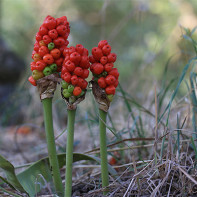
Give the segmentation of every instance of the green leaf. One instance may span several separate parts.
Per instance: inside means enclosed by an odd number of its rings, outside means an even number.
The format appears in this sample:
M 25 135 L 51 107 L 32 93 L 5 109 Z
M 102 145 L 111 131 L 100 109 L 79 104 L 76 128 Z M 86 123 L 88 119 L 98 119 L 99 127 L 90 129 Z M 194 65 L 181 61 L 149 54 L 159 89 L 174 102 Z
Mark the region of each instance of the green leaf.
M 170 111 L 172 103 L 176 95 L 183 80 L 192 62 L 197 59 L 197 57 L 193 57 L 195 58 L 190 59 L 188 63 L 185 66 L 182 72 L 177 85 L 175 90 L 172 95 L 170 101 L 162 114 L 159 119 L 158 123 L 159 123 L 167 111 L 168 110 L 166 125 L 167 127 L 168 125 L 168 123 Z
M 0 168 L 2 169 L 6 176 L 7 180 L 8 183 L 17 190 L 22 191 L 20 192 L 25 192 L 24 188 L 23 187 L 20 183 L 15 173 L 15 170 L 13 165 L 7 160 L 2 156 L 0 154 Z
M 41 185 L 45 185 L 44 180 L 47 182 L 53 181 L 52 180 L 49 164 L 49 160 L 48 157 L 47 157 L 38 161 L 31 165 L 31 166 L 21 173 L 17 175 L 17 177 L 24 188 L 29 194 L 32 197 L 34 197 L 36 193 L 40 191 L 41 189 Z M 73 156 L 73 162 L 84 160 L 96 161 L 100 163 L 100 159 L 95 157 L 92 157 L 87 155 L 76 153 L 74 153 Z M 61 169 L 65 164 L 66 162 L 66 154 L 59 154 L 58 157 L 59 165 Z M 116 175 L 116 171 L 109 165 L 108 167 L 109 171 L 112 175 Z M 38 182 L 39 180 L 39 184 L 37 184 Z M 42 176 L 42 180 L 41 178 Z

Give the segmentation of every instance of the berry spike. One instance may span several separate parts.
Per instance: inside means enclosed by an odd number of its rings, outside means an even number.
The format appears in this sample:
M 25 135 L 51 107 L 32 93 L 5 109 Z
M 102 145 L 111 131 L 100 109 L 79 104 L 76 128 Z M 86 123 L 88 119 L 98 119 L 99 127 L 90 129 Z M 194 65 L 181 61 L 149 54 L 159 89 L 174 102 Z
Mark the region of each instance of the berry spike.
M 87 49 L 85 49 L 83 45 L 77 43 L 76 47 L 70 46 L 72 47 L 66 48 L 65 48 L 63 52 L 64 58 L 63 64 L 61 72 L 62 84 L 62 96 L 65 100 L 67 104 L 68 109 L 72 109 L 70 110 L 76 109 L 78 103 L 82 101 L 85 97 L 85 92 L 86 94 L 88 82 L 85 80 L 88 78 L 89 74 L 89 70 L 88 70 L 90 65 L 89 62 L 88 53 Z M 71 85 L 74 89 L 68 90 Z M 67 85 L 64 84 L 66 83 Z

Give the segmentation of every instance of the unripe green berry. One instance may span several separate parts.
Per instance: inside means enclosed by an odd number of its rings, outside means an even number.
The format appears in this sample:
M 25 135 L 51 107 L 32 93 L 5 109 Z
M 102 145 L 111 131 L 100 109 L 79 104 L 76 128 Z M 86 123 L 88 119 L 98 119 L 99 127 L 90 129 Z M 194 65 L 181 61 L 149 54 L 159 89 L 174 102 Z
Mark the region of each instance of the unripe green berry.
M 69 84 L 65 81 L 63 79 L 61 82 L 61 86 L 63 89 L 67 89 Z
M 52 71 L 50 67 L 45 67 L 43 71 L 43 73 L 46 77 L 47 76 L 53 73 L 52 72 Z
M 69 85 L 68 88 L 68 92 L 72 93 L 74 89 L 74 86 L 73 85 Z
M 108 100 L 111 102 L 112 102 L 114 95 L 112 94 L 108 94 L 110 95 L 107 95 Z
M 69 98 L 69 97 L 73 95 L 69 92 L 68 93 L 68 89 L 64 89 L 62 93 L 65 98 Z
M 42 71 L 37 70 L 33 70 L 32 75 L 33 79 L 36 80 L 40 79 L 40 78 L 44 77 L 44 75 Z
M 49 66 L 52 71 L 53 72 L 57 70 L 57 64 L 54 63 Z
M 55 47 L 55 44 L 52 42 L 48 44 L 48 49 L 51 50 Z

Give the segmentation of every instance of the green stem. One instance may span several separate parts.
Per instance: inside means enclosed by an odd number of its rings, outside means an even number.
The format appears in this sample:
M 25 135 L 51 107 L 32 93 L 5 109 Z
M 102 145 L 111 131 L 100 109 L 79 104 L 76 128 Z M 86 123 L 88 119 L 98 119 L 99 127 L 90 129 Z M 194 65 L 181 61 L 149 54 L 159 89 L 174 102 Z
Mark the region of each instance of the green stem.
M 68 118 L 67 135 L 67 140 L 66 157 L 66 171 L 65 188 L 65 197 L 71 197 L 72 191 L 72 173 L 73 155 L 73 151 L 74 133 L 74 127 L 75 119 L 76 109 L 74 110 L 68 110 Z
M 102 111 L 104 110 L 99 109 L 99 114 L 100 116 L 99 121 L 100 137 L 100 146 L 101 162 L 101 171 L 102 183 L 102 187 L 107 187 L 109 184 L 108 167 L 107 157 L 107 153 L 106 136 L 106 122 L 107 112 Z M 106 189 L 103 193 L 105 196 L 108 192 Z
M 52 109 L 52 98 L 47 98 L 42 100 L 43 107 L 44 111 L 44 117 L 46 136 L 47 144 L 48 148 L 48 152 L 50 164 L 50 168 L 52 172 L 52 175 L 56 191 L 58 195 L 63 196 L 63 186 L 61 178 L 59 166 L 56 149 L 54 134 L 53 128 Z

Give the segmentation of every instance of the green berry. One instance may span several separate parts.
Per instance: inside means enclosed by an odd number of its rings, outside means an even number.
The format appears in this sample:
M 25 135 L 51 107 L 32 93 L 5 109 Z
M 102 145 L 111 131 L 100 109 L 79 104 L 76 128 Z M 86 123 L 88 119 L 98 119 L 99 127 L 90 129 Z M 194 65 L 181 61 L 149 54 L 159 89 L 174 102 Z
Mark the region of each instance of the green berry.
M 68 88 L 68 92 L 72 93 L 74 89 L 74 86 L 73 85 L 69 85 Z
M 63 89 L 67 89 L 69 84 L 65 81 L 63 79 L 61 82 L 61 86 Z
M 52 42 L 48 44 L 48 49 L 51 50 L 55 47 L 55 44 Z
M 52 71 L 50 67 L 45 67 L 43 71 L 44 75 L 47 76 L 53 73 L 52 72 Z
M 44 77 L 44 75 L 42 71 L 37 70 L 33 70 L 32 75 L 33 79 L 36 80 L 40 79 L 40 78 Z
M 57 64 L 54 63 L 49 66 L 52 71 L 53 72 L 57 70 Z
M 107 95 L 108 100 L 111 102 L 112 102 L 114 95 L 112 94 L 108 94 L 110 95 Z
M 68 98 L 72 95 L 69 91 L 68 93 L 68 89 L 64 89 L 62 93 L 64 94 L 62 95 L 66 98 Z
M 71 96 L 70 98 L 69 96 L 69 103 L 74 103 L 76 101 L 76 97 L 75 96 Z

